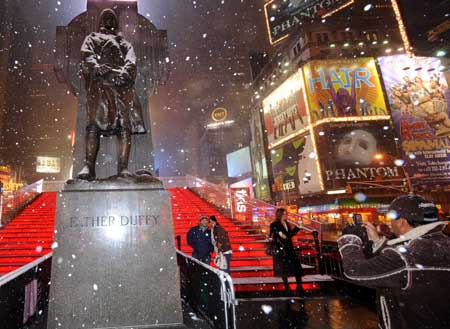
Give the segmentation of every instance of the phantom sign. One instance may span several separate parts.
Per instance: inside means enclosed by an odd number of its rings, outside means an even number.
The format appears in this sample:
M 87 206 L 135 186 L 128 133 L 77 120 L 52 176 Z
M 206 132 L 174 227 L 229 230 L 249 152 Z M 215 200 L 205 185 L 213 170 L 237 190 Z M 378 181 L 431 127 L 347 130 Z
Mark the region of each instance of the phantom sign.
M 329 16 L 353 3 L 354 0 L 273 0 L 265 3 L 265 10 L 266 20 L 269 36 L 269 40 L 272 45 L 286 38 L 293 27 L 304 24 L 302 22 L 311 22 L 312 20 L 319 19 Z

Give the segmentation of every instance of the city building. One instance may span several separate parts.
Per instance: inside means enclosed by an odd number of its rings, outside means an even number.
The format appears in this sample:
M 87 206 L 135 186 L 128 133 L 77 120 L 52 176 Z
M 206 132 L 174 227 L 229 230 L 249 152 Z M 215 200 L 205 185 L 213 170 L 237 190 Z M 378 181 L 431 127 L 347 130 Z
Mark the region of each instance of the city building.
M 390 1 L 374 1 L 369 6 L 364 3 L 351 3 L 346 7 L 330 14 L 325 18 L 306 23 L 297 20 L 296 26 L 283 23 L 268 33 L 275 50 L 270 61 L 254 79 L 253 90 L 254 118 L 263 111 L 263 117 L 259 116 L 264 130 L 264 151 L 273 201 L 279 204 L 290 205 L 303 216 L 318 218 L 334 227 L 342 227 L 353 212 L 361 213 L 364 220 L 385 221 L 384 215 L 377 211 L 399 194 L 423 187 L 419 182 L 434 181 L 435 176 L 427 178 L 420 168 L 420 162 L 413 159 L 421 153 L 407 151 L 404 145 L 411 145 L 399 135 L 403 112 L 392 104 L 396 101 L 394 91 L 400 86 L 401 80 L 391 84 L 379 74 L 383 67 L 380 62 L 392 60 L 388 65 L 401 71 L 396 75 L 400 79 L 419 79 L 416 72 L 425 73 L 422 77 L 427 84 L 439 83 L 444 90 L 447 86 L 445 79 L 435 78 L 430 73 L 441 75 L 440 62 L 417 61 L 413 64 L 409 64 L 396 15 Z M 273 27 L 271 22 L 279 20 L 284 11 L 270 2 L 271 9 L 266 7 L 269 28 Z M 273 34 L 280 31 L 280 26 L 289 31 L 274 41 Z M 448 185 L 449 175 L 443 171 L 435 175 L 441 175 L 442 183 Z M 252 131 L 252 146 L 257 149 L 259 137 Z M 444 210 L 448 208 L 448 197 L 442 197 Z M 442 130 L 436 130 L 436 138 L 446 133 Z M 436 96 L 439 101 L 445 101 L 443 95 Z M 430 192 L 433 188 L 429 185 L 424 190 Z M 261 182 L 256 180 L 256 191 Z M 254 167 L 253 177 L 258 177 Z M 391 187 L 384 187 L 388 181 Z

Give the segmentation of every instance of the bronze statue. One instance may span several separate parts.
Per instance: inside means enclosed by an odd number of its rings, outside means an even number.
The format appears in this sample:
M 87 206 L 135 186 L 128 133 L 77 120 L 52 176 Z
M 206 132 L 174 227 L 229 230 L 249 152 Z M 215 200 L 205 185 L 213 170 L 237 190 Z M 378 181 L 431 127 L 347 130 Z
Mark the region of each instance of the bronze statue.
M 106 9 L 101 12 L 99 31 L 89 34 L 85 39 L 81 48 L 82 60 L 81 64 L 87 95 L 86 153 L 84 166 L 78 174 L 77 178 L 90 181 L 96 179 L 95 168 L 100 141 L 100 136 L 117 136 L 118 177 L 129 177 L 133 175 L 127 170 L 131 146 L 131 134 L 141 134 L 146 132 L 142 117 L 142 109 L 134 87 L 136 76 L 136 57 L 132 44 L 122 37 L 118 30 L 119 22 L 115 12 L 111 9 Z

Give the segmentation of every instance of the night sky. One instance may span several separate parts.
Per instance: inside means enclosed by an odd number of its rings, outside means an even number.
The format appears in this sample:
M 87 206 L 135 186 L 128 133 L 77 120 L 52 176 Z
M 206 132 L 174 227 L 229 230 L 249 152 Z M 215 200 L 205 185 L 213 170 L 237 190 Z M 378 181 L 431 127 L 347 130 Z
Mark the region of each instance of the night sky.
M 243 99 L 239 91 L 250 82 L 250 65 L 248 60 L 249 50 L 265 51 L 269 50 L 263 11 L 264 0 L 217 1 L 205 0 L 194 1 L 170 0 L 154 0 L 150 1 L 139 1 L 139 12 L 150 20 L 159 29 L 164 29 L 168 32 L 171 73 L 166 86 L 160 88 L 158 93 L 151 102 L 151 115 L 156 165 L 162 175 L 185 174 L 190 163 L 179 163 L 183 158 L 175 156 L 181 150 L 190 150 L 191 142 L 185 134 L 190 125 L 197 123 L 201 125 L 207 122 L 211 111 L 218 106 L 228 107 L 231 117 L 237 118 L 250 99 Z M 56 25 L 66 25 L 77 15 L 85 10 L 87 0 L 47 0 L 43 1 L 31 0 L 8 0 L 26 22 L 29 28 L 17 32 L 18 40 L 31 49 L 32 63 L 53 64 L 53 53 Z M 60 106 L 55 102 L 48 104 L 48 108 L 30 122 L 20 119 L 22 113 L 18 113 L 17 119 L 21 126 L 15 135 L 19 153 L 22 140 L 41 139 L 41 135 L 53 129 L 58 130 L 61 142 L 68 133 L 75 128 L 76 110 L 74 98 L 68 94 L 64 86 L 58 84 L 50 71 L 38 82 L 46 86 L 56 99 L 65 99 Z M 36 120 L 46 122 L 46 126 L 33 130 L 36 125 Z M 25 73 L 21 84 L 26 86 L 31 83 L 26 77 L 30 73 Z M 60 117 L 53 125 L 54 117 Z M 34 147 L 41 147 L 39 143 L 34 143 Z M 19 21 L 15 18 L 15 24 L 20 25 Z M 34 84 L 39 77 L 34 76 Z M 38 109 L 28 109 L 37 113 Z M 9 5 L 7 0 L 2 5 Z M 32 91 L 33 85 L 27 87 Z

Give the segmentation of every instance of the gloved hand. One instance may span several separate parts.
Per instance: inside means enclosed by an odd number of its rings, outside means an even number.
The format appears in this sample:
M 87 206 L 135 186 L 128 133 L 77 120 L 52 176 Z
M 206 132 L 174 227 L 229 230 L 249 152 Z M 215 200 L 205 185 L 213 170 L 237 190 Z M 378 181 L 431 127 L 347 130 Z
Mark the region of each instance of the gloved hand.
M 112 69 L 109 65 L 103 64 L 98 65 L 94 66 L 94 74 L 97 76 L 102 76 L 110 72 Z
M 360 240 L 361 238 L 361 246 L 366 257 L 370 257 L 371 255 L 372 246 L 373 242 L 369 240 L 367 230 L 364 226 L 360 225 L 348 224 L 343 230 L 343 239 L 338 239 L 340 240 L 339 247 L 341 247 L 346 244 L 348 243 L 353 244 L 360 244 L 357 242 L 351 240 L 354 240 L 350 238 L 348 239 L 345 238 L 345 235 L 353 235 L 359 237 Z
M 130 82 L 130 80 L 127 75 L 123 74 L 121 74 L 114 79 L 114 84 L 118 87 L 124 87 L 128 86 L 133 82 Z
M 348 224 L 343 230 L 343 235 L 345 235 L 349 234 L 358 236 L 361 240 L 363 244 L 369 240 L 366 228 L 361 225 L 352 225 Z

